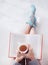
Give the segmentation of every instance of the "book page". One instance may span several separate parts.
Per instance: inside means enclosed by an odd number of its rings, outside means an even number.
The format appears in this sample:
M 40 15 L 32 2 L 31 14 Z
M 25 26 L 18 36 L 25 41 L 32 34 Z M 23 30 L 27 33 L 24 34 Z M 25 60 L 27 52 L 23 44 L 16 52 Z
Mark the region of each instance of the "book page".
M 16 34 L 11 34 L 10 45 L 9 53 L 9 57 L 16 57 L 16 52 L 18 48 L 19 45 L 24 44 L 30 44 L 32 48 L 36 59 L 40 59 L 41 53 L 41 43 L 42 39 L 41 35 L 28 35 L 30 34 L 26 35 Z
M 40 59 L 41 53 L 41 48 L 42 42 L 41 44 L 42 40 L 42 36 L 40 35 L 26 35 L 26 42 L 31 45 L 32 48 L 34 53 L 35 58 L 36 58 Z
M 16 34 L 11 34 L 10 45 L 9 53 L 9 57 L 16 57 L 16 52 L 18 48 L 19 45 L 25 42 L 25 36 L 24 35 Z

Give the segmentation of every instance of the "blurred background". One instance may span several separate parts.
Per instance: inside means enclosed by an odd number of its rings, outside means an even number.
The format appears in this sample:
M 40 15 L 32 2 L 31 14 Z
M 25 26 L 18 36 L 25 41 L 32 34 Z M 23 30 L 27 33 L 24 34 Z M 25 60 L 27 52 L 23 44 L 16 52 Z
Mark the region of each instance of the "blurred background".
M 28 12 L 29 14 L 29 9 L 32 4 L 34 4 L 35 5 L 37 10 L 36 9 L 36 14 L 38 25 L 37 30 L 39 34 L 43 34 L 43 47 L 42 60 L 41 61 L 42 65 L 48 65 L 48 0 L 0 0 L 0 65 L 9 65 L 10 63 L 10 58 L 8 58 L 8 54 L 9 42 L 9 38 L 10 32 L 17 33 L 21 33 L 24 28 L 25 24 L 26 20 L 27 21 L 29 15 Z

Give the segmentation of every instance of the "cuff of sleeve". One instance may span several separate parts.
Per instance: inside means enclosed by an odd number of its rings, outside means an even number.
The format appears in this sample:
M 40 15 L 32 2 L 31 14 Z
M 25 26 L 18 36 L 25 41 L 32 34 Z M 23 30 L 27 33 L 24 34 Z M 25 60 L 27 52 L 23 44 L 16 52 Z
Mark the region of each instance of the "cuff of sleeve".
M 30 65 L 40 65 L 38 61 L 38 60 L 35 59 L 35 60 L 30 61 L 29 64 Z

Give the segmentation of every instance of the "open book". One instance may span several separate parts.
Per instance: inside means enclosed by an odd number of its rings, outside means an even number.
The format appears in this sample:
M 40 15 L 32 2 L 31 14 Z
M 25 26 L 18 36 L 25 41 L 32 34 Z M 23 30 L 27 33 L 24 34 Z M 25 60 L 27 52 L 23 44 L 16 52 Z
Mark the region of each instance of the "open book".
M 27 34 L 26 35 L 20 34 L 15 34 L 11 33 L 10 35 L 9 46 L 9 56 L 10 58 L 15 57 L 16 57 L 16 53 L 17 47 L 21 44 L 25 43 L 26 44 L 30 44 L 32 48 L 36 59 L 41 59 L 42 53 L 42 35 L 37 35 L 39 34 L 35 35 L 37 34 L 33 35 Z

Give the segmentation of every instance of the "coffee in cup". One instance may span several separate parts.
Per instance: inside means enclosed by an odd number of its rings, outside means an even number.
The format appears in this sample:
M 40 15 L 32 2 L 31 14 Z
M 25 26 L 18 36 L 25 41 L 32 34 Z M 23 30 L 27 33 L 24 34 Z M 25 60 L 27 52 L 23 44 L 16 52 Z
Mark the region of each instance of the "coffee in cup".
M 27 53 L 28 50 L 28 46 L 23 44 L 23 46 L 22 44 L 19 48 L 19 52 L 23 53 Z

